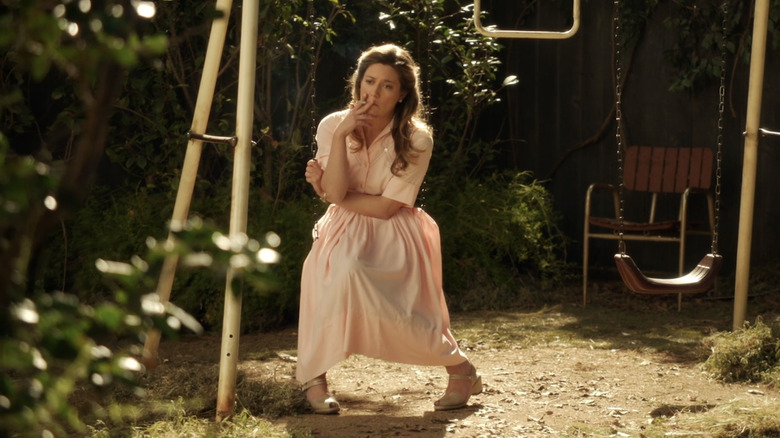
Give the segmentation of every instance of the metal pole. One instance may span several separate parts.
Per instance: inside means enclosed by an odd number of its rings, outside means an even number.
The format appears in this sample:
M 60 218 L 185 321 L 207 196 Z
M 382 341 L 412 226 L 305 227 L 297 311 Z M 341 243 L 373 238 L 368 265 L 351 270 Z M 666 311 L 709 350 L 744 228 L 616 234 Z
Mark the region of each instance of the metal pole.
M 758 148 L 758 131 L 759 131 L 765 58 L 768 16 L 769 12 L 769 0 L 756 0 L 755 5 L 747 109 L 744 149 L 738 243 L 737 253 L 733 329 L 737 330 L 743 327 L 746 313 L 748 291 L 754 205 Z
M 222 17 L 214 19 L 210 33 L 204 65 L 191 127 L 191 132 L 205 132 L 209 118 L 225 39 L 232 0 L 217 0 L 216 10 L 222 12 Z M 202 140 L 190 138 L 186 152 L 180 181 L 171 221 L 171 229 L 187 220 L 201 155 L 202 147 Z M 156 292 L 163 303 L 168 302 L 170 296 L 179 257 L 169 256 L 164 262 L 159 278 Z M 160 331 L 151 329 L 147 334 L 142 355 L 142 359 L 147 369 L 153 369 L 157 364 L 157 352 L 160 340 Z M 173 236 L 169 233 L 167 241 L 172 242 Z
M 235 239 L 246 234 L 253 121 L 253 99 L 255 91 L 256 58 L 258 26 L 259 1 L 243 1 L 242 8 L 240 54 L 237 104 L 236 130 L 237 144 L 235 150 L 231 205 L 230 238 Z M 229 268 L 227 275 L 224 311 L 216 417 L 218 422 L 233 414 L 234 407 L 241 315 L 241 291 L 233 290 L 234 268 Z

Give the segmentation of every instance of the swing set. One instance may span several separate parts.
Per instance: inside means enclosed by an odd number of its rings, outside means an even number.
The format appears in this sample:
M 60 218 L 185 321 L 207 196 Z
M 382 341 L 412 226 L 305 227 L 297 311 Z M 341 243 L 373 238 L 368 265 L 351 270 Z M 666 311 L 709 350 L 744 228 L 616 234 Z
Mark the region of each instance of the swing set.
M 172 224 L 186 222 L 194 188 L 203 142 L 227 143 L 234 146 L 234 160 L 229 238 L 237 238 L 247 233 L 249 183 L 252 137 L 253 111 L 259 8 L 258 2 L 246 2 L 242 5 L 236 121 L 235 136 L 224 137 L 205 134 L 209 117 L 232 4 L 232 0 L 217 0 L 216 10 L 223 13 L 212 23 L 193 119 L 188 135 L 188 143 L 171 221 Z M 740 219 L 740 243 L 744 238 L 747 244 L 739 248 L 737 264 L 737 299 L 735 303 L 735 329 L 739 315 L 739 328 L 744 318 L 750 245 L 757 145 L 758 137 L 769 0 L 756 0 L 751 69 L 743 178 L 742 213 Z M 216 416 L 219 421 L 232 415 L 234 410 L 240 328 L 241 294 L 233 292 L 232 283 L 235 273 L 231 268 L 226 279 Z M 623 241 L 619 246 L 620 252 L 615 257 L 618 268 L 627 286 L 636 292 L 645 293 L 651 292 L 678 293 L 711 284 L 722 262 L 717 252 L 717 231 L 713 235 L 713 249 L 690 274 L 674 279 L 659 279 L 644 276 L 625 252 Z M 501 38 L 562 39 L 571 37 L 578 31 L 580 22 L 580 0 L 573 0 L 571 29 L 560 31 L 504 30 L 483 26 L 481 22 L 481 1 L 474 0 L 474 21 L 476 30 L 487 36 Z M 165 260 L 158 282 L 156 292 L 164 304 L 169 300 L 179 257 L 172 255 Z M 147 335 L 143 352 L 143 361 L 149 370 L 156 366 L 160 335 L 159 331 L 150 331 Z M 618 115 L 620 115 L 620 89 L 616 88 Z M 620 228 L 625 228 L 621 199 Z M 622 141 L 618 133 L 619 162 L 622 152 Z M 168 240 L 172 242 L 175 237 L 169 233 Z M 620 187 L 624 186 L 622 173 Z M 746 277 L 740 280 L 740 272 Z M 310 3 L 310 13 L 314 13 Z

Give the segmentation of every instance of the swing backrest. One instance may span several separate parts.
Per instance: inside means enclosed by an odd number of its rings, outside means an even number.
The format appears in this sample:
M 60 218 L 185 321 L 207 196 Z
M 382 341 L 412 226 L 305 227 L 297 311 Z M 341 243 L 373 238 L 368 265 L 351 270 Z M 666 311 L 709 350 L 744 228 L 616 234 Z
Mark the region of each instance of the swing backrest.
M 682 193 L 688 188 L 709 189 L 712 182 L 714 155 L 712 149 L 699 147 L 683 147 L 679 148 L 642 146 L 632 146 L 626 149 L 624 169 L 624 183 L 626 188 L 630 190 L 658 193 Z

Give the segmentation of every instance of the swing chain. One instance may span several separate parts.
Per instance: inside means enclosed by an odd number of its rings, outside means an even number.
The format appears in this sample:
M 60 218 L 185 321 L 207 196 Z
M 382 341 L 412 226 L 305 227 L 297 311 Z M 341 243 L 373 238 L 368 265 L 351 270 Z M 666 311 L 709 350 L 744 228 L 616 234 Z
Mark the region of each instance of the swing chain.
M 723 144 L 724 140 L 723 131 L 725 104 L 728 15 L 728 0 L 723 0 L 721 7 L 723 16 L 722 25 L 720 82 L 718 93 L 719 97 L 717 129 L 716 174 L 713 227 L 711 250 L 713 254 L 718 254 L 721 196 L 722 186 L 721 182 L 722 178 Z M 615 109 L 618 176 L 619 224 L 618 232 L 619 240 L 619 252 L 624 256 L 626 248 L 624 237 L 624 194 L 625 190 L 624 177 L 624 145 L 622 133 L 622 113 L 621 56 L 619 13 L 619 0 L 614 0 L 615 11 L 613 21 L 614 30 L 615 58 L 614 62 L 615 68 Z
M 308 11 L 308 19 L 309 35 L 311 47 L 310 80 L 310 118 L 311 122 L 310 131 L 310 149 L 312 159 L 316 158 L 318 148 L 316 138 L 317 125 L 316 120 L 316 82 L 317 54 L 316 13 L 314 5 L 314 0 L 309 0 L 307 7 Z M 312 237 L 315 242 L 318 238 L 318 216 L 317 212 L 319 204 L 319 198 L 315 192 L 313 199 L 313 214 L 314 225 L 312 231 Z
M 310 67 L 310 85 L 311 89 L 310 94 L 310 116 L 311 124 L 310 128 L 311 140 L 310 148 L 313 159 L 316 155 L 317 150 L 316 137 L 316 123 L 315 119 L 316 115 L 316 69 L 317 65 L 316 44 L 316 18 L 314 6 L 314 1 L 310 0 L 308 4 L 308 18 L 309 36 L 311 43 L 311 50 L 312 48 Z
M 613 19 L 614 35 L 613 45 L 615 45 L 614 56 L 615 76 L 614 74 L 615 86 L 615 111 L 618 177 L 619 223 L 618 233 L 619 239 L 619 250 L 620 254 L 625 255 L 626 249 L 624 238 L 624 193 L 625 189 L 624 180 L 624 152 L 621 123 L 622 123 L 622 97 L 621 74 L 622 65 L 620 60 L 621 56 L 621 44 L 619 38 L 620 31 L 619 10 L 619 0 L 615 0 L 614 3 L 615 10 Z
M 716 159 L 716 178 L 714 208 L 714 217 L 712 243 L 711 250 L 713 254 L 718 254 L 720 215 L 721 199 L 722 161 L 724 137 L 723 138 L 725 104 L 727 43 L 729 0 L 723 0 L 722 5 L 722 15 L 721 58 L 718 115 L 717 130 L 718 128 Z
M 425 70 L 419 73 L 424 78 L 421 82 L 422 90 L 422 102 L 424 121 L 431 124 L 432 112 L 431 106 L 432 92 L 432 77 L 434 68 L 433 55 L 433 46 L 435 39 L 435 30 L 438 18 L 436 14 L 436 9 L 437 5 L 435 1 L 425 1 L 421 7 L 425 17 L 423 24 L 428 37 L 425 46 L 426 61 Z M 421 184 L 417 199 L 418 206 L 423 209 L 427 208 L 426 201 L 428 189 L 427 178 L 425 178 Z

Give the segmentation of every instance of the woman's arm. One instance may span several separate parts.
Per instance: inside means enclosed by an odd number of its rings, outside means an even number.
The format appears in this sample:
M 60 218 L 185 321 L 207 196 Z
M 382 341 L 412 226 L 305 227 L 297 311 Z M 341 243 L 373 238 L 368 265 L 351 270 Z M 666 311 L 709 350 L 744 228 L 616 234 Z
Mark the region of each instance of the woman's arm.
M 379 195 L 372 195 L 355 192 L 347 192 L 345 196 L 337 205 L 360 214 L 381 219 L 388 219 L 394 215 L 404 204 L 389 198 Z
M 375 116 L 368 113 L 375 99 L 371 96 L 366 96 L 365 100 L 350 108 L 345 117 L 340 121 L 333 134 L 331 148 L 327 166 L 324 170 L 320 183 L 323 193 L 322 197 L 328 201 L 339 204 L 346 195 L 348 187 L 348 173 L 349 165 L 347 159 L 347 137 L 357 129 L 366 127 Z
M 337 204 L 349 210 L 365 215 L 383 219 L 387 219 L 393 215 L 403 204 L 394 200 L 378 195 L 371 195 L 354 192 L 347 192 L 343 198 Z M 318 196 L 322 197 L 325 194 L 321 186 L 321 179 L 323 175 L 322 169 L 316 160 L 311 160 L 307 163 L 306 174 L 306 180 L 311 184 Z M 332 202 L 325 199 L 322 199 L 327 202 Z
M 336 203 L 342 200 L 347 191 L 348 185 L 348 168 L 346 138 L 347 134 L 337 131 L 333 136 L 331 147 L 331 151 L 326 169 L 323 170 L 320 176 L 319 185 L 320 192 L 317 192 L 323 201 Z M 316 190 L 318 188 L 312 184 Z

